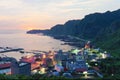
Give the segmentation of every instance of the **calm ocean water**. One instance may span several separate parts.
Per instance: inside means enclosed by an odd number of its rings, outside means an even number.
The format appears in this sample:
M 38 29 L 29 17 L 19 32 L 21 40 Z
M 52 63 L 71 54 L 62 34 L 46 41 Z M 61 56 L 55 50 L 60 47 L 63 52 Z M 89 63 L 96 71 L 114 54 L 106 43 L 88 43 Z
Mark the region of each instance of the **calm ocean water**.
M 65 43 L 59 40 L 53 39 L 52 37 L 40 35 L 26 34 L 25 32 L 21 32 L 17 33 L 18 32 L 13 32 L 11 33 L 0 33 L 0 47 L 12 47 L 19 48 L 23 48 L 28 51 L 31 50 L 38 50 L 45 51 L 54 50 L 56 51 L 62 49 L 63 51 L 67 51 L 73 48 L 74 48 L 74 47 L 67 45 L 61 45 L 61 43 Z M 17 58 L 17 59 L 21 57 L 22 55 L 22 54 L 15 52 L 12 52 L 8 53 L 3 53 L 8 56 Z

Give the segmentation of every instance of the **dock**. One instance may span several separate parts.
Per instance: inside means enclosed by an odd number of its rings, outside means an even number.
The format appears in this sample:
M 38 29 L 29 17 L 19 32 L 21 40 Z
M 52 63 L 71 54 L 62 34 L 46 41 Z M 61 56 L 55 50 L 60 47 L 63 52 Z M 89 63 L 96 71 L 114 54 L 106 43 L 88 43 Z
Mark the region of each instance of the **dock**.
M 25 50 L 22 48 L 17 48 L 15 49 L 7 49 L 3 51 L 0 51 L 0 53 L 3 53 L 16 51 Z

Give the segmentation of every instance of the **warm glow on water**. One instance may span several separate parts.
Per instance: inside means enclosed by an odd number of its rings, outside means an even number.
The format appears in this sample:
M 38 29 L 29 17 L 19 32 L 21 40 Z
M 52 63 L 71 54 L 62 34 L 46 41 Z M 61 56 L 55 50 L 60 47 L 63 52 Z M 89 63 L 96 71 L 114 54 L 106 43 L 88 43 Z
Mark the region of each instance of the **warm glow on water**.
M 18 33 L 20 34 L 0 34 L 0 45 L 1 47 L 5 46 L 6 48 L 6 46 L 13 47 L 18 47 L 19 49 L 19 47 L 23 48 L 27 50 L 40 50 L 44 51 L 55 50 L 63 49 L 64 50 L 71 50 L 69 49 L 74 48 L 68 45 L 61 45 L 62 42 L 63 44 L 63 42 L 52 38 L 48 36 L 36 35 L 26 34 L 22 34 Z
M 0 34 L 0 47 L 5 47 L 9 46 L 7 47 L 23 48 L 28 51 L 31 50 L 39 50 L 43 51 L 56 50 L 63 49 L 61 50 L 67 51 L 73 48 L 74 48 L 74 47 L 67 45 L 61 45 L 62 42 L 63 44 L 63 42 L 52 38 L 48 36 L 37 35 L 25 34 L 21 33 L 23 34 L 19 33 L 20 34 L 16 33 L 18 34 Z M 22 56 L 22 54 L 18 53 L 5 53 L 3 54 L 10 56 L 10 57 L 14 56 L 13 57 L 15 56 L 17 59 L 21 57 L 19 56 Z

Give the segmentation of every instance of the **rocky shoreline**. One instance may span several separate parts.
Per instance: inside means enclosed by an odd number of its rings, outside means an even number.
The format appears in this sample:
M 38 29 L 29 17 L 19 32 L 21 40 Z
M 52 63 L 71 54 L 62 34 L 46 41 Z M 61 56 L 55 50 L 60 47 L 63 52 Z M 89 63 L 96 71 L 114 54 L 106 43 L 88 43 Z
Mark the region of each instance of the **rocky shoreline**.
M 84 47 L 84 46 L 87 41 L 88 40 L 84 40 L 76 37 L 71 36 L 67 35 L 69 36 L 63 35 L 58 35 L 60 36 L 56 35 L 58 36 L 56 36 L 55 35 L 50 37 L 54 37 L 52 38 L 57 39 L 65 42 L 60 45 L 67 45 L 74 46 L 80 48 Z
M 85 43 L 89 40 L 80 39 L 80 38 L 69 35 L 51 35 L 47 34 L 40 32 L 42 33 L 26 33 L 29 34 L 41 34 L 47 36 L 49 36 L 55 39 L 63 41 L 65 43 L 61 43 L 61 45 L 68 45 L 73 46 L 79 48 L 80 48 L 84 47 Z

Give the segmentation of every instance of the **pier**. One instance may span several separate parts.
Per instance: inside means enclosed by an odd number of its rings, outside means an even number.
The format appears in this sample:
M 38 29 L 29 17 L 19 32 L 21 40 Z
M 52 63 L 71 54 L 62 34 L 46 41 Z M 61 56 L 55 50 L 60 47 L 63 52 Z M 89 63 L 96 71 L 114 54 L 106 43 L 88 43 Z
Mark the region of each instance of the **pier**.
M 4 49 L 3 51 L 0 51 L 0 53 L 3 53 L 16 51 L 25 50 L 23 48 L 19 48 L 11 49 L 13 48 L 9 49 L 5 48 Z

